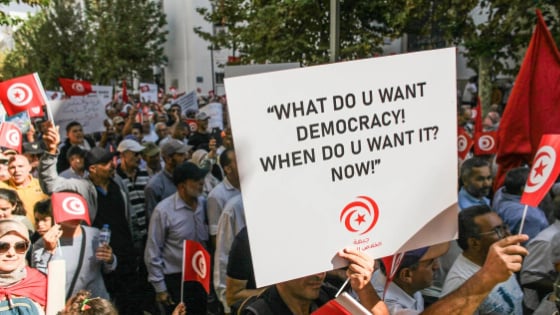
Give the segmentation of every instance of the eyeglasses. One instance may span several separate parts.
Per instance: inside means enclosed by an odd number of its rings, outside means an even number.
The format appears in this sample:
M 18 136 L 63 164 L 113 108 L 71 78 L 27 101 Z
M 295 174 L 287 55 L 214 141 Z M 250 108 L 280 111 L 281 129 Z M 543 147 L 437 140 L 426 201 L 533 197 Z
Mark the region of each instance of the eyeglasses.
M 508 225 L 507 224 L 503 224 L 493 228 L 489 231 L 480 233 L 477 235 L 488 235 L 496 233 L 495 234 L 499 237 L 497 238 L 502 239 L 509 235 L 510 235 L 510 230 Z
M 9 251 L 12 246 L 14 248 L 16 253 L 19 254 L 25 254 L 28 248 L 29 244 L 29 243 L 25 241 L 20 241 L 22 242 L 17 242 L 13 244 L 5 242 L 0 242 L 0 254 L 4 254 Z

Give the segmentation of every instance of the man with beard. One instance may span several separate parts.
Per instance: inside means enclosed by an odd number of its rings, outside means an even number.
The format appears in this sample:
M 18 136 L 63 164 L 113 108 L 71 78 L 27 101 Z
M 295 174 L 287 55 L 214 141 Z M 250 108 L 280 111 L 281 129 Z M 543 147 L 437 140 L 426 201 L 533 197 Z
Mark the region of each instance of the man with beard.
M 490 201 L 487 196 L 488 196 L 492 187 L 492 175 L 489 162 L 481 158 L 475 157 L 465 161 L 461 167 L 460 174 L 461 180 L 463 185 L 459 192 L 458 201 L 460 209 L 464 209 L 468 207 L 479 205 L 490 205 Z
M 201 195 L 205 177 L 207 172 L 189 161 L 175 167 L 173 174 L 173 181 L 177 189 L 175 193 L 161 201 L 155 208 L 150 220 L 147 243 L 144 256 L 144 260 L 148 271 L 148 280 L 154 287 L 156 294 L 156 301 L 167 308 L 167 315 L 173 310 L 176 302 L 184 301 L 188 308 L 188 314 L 206 315 L 207 305 L 207 293 L 200 283 L 193 281 L 183 282 L 182 276 L 183 248 L 183 240 L 192 240 L 206 245 L 208 238 L 208 228 L 205 222 L 205 215 L 206 199 Z M 184 296 L 179 295 L 184 291 Z

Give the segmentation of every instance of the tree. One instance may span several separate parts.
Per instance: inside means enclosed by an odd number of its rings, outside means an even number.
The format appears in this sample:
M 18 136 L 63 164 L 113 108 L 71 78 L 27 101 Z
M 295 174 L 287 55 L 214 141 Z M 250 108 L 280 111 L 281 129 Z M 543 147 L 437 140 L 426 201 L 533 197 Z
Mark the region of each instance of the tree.
M 163 46 L 167 32 L 162 29 L 166 22 L 165 15 L 162 11 L 161 3 L 150 0 L 109 0 L 87 1 L 85 11 L 73 1 L 61 0 L 53 0 L 50 6 L 29 19 L 15 34 L 16 49 L 6 57 L 3 74 L 7 77 L 33 72 L 38 72 L 46 88 L 52 89 L 58 86 L 57 77 L 67 77 L 88 80 L 98 84 L 109 84 L 134 75 L 140 79 L 152 79 L 152 66 L 160 65 L 166 61 L 163 51 Z
M 45 6 L 49 4 L 50 0 L 0 0 L 0 5 L 5 6 L 7 6 L 13 3 L 22 3 L 27 4 L 31 6 Z M 22 22 L 23 21 L 19 18 L 10 16 L 5 12 L 1 10 L 0 11 L 0 25 L 16 25 Z
M 560 11 L 560 2 L 554 0 L 528 1 L 518 0 L 514 1 L 508 0 L 481 0 L 477 9 L 478 15 L 484 19 L 472 27 L 474 31 L 465 33 L 463 43 L 467 50 L 466 56 L 468 57 L 470 67 L 477 70 L 479 77 L 479 91 L 483 105 L 483 111 L 487 112 L 490 102 L 493 81 L 500 75 L 515 75 L 519 70 L 520 65 L 536 22 L 536 8 L 540 8 L 553 35 L 556 35 L 556 42 L 560 37 L 560 24 L 558 18 Z
M 199 27 L 194 30 L 202 38 L 210 42 L 214 48 L 229 48 L 242 54 L 242 63 L 289 62 L 298 62 L 305 65 L 327 63 L 329 55 L 329 0 L 286 0 L 282 1 L 266 0 L 243 1 L 239 0 L 210 0 L 213 10 L 199 8 L 198 12 L 202 14 L 206 20 L 217 26 L 222 26 L 228 31 L 215 34 L 204 32 Z M 392 19 L 401 16 L 405 1 L 341 1 L 340 58 L 346 60 L 372 56 L 379 51 L 384 38 L 394 33 Z
M 166 24 L 166 19 L 162 9 L 162 2 L 150 0 L 97 0 L 89 3 L 86 9 L 86 15 L 91 26 L 92 60 L 93 67 L 92 72 L 92 79 L 96 82 L 107 84 L 114 80 L 119 80 L 134 75 L 142 79 L 152 76 L 152 67 L 166 62 L 163 49 L 168 31 L 162 29 Z
M 29 19 L 15 34 L 16 49 L 8 54 L 4 69 L 4 75 L 9 78 L 31 72 L 38 72 L 45 87 L 53 88 L 58 85 L 58 77 L 65 77 L 85 79 L 90 79 L 90 73 L 87 36 L 87 25 L 82 17 L 80 7 L 72 2 L 61 0 L 53 0 L 50 6 Z

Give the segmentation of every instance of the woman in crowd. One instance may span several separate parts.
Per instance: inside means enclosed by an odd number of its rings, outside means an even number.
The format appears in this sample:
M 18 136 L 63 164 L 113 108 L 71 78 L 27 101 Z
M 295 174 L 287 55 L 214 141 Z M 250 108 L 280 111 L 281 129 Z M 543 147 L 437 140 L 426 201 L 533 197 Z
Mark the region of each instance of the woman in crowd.
M 9 220 L 0 220 L 0 308 L 27 310 L 29 314 L 44 314 L 44 309 L 46 304 L 47 286 L 47 277 L 37 270 L 26 266 L 25 256 L 30 244 L 29 235 L 28 231 L 25 226 L 16 220 L 11 219 Z

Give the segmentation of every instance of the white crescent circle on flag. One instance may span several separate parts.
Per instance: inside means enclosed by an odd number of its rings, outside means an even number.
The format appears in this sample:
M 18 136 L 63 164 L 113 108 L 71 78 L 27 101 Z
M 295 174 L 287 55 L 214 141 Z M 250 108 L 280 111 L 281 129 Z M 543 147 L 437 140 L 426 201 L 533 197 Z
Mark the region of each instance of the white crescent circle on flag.
M 462 152 L 467 149 L 467 146 L 468 140 L 467 140 L 465 135 L 459 135 L 458 138 L 457 142 L 458 146 L 458 151 L 461 152 Z
M 493 149 L 495 145 L 495 141 L 494 141 L 493 137 L 492 137 L 488 135 L 484 135 L 479 138 L 478 143 L 479 148 L 484 151 L 489 151 Z
M 72 89 L 77 92 L 84 92 L 85 89 L 82 83 L 78 82 L 74 82 L 73 84 L 72 82 Z
M 64 211 L 70 214 L 75 215 L 81 215 L 85 214 L 85 206 L 79 198 L 75 197 L 66 197 L 62 202 L 62 207 Z
M 20 136 L 18 131 L 13 129 L 8 131 L 6 136 L 7 138 L 8 143 L 13 146 L 19 146 L 21 141 Z
M 8 88 L 7 93 L 8 100 L 15 106 L 22 107 L 20 106 L 25 106 L 30 103 L 33 98 L 33 93 L 30 87 L 23 83 L 14 83 Z
M 193 255 L 192 260 L 192 266 L 194 271 L 202 278 L 206 278 L 207 273 L 207 269 L 206 262 L 203 252 L 200 250 Z
M 537 152 L 525 187 L 524 192 L 528 193 L 532 193 L 538 190 L 546 183 L 549 178 L 551 174 L 557 159 L 556 152 L 553 147 L 549 146 L 542 146 Z M 536 169 L 541 168 L 540 171 Z

